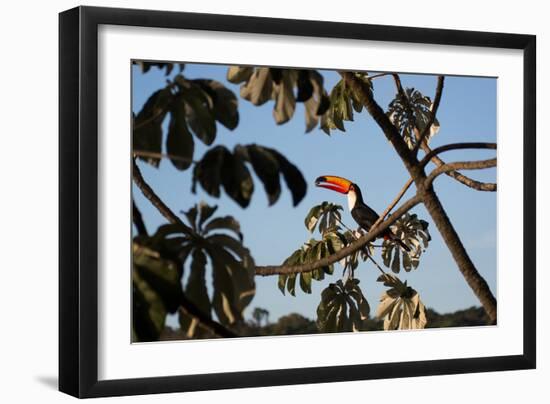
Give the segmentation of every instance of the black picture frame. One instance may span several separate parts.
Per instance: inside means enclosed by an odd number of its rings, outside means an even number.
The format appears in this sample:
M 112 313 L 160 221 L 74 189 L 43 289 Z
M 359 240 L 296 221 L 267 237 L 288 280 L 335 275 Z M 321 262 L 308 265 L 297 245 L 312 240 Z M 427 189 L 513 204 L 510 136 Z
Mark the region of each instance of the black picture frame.
M 536 36 L 527 35 L 311 21 L 143 10 L 79 7 L 61 13 L 59 17 L 59 187 L 59 390 L 77 397 L 95 397 L 313 383 L 495 371 L 536 368 L 536 159 L 536 111 Z M 149 27 L 351 39 L 413 43 L 518 49 L 523 51 L 524 64 L 523 123 L 524 154 L 523 159 L 524 200 L 523 271 L 523 355 L 472 358 L 291 369 L 98 381 L 98 164 L 98 26 L 102 24 Z

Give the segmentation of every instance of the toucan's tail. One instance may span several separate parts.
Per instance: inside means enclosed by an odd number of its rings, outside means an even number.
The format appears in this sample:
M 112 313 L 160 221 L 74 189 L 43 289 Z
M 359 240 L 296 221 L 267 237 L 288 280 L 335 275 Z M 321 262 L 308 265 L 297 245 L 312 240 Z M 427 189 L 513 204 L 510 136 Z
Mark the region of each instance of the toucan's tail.
M 393 241 L 400 245 L 405 251 L 410 252 L 411 250 L 409 246 L 408 246 L 398 237 L 390 230 L 384 234 L 384 239 L 388 240 L 388 239 Z

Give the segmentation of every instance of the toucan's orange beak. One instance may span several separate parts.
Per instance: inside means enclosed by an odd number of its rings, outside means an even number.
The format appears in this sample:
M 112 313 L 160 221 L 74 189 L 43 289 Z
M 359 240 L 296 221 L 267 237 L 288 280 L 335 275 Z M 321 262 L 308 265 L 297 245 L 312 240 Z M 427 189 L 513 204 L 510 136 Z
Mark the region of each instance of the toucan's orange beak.
M 321 187 L 335 191 L 345 194 L 349 192 L 350 187 L 352 184 L 352 182 L 344 178 L 336 176 L 319 176 L 315 182 L 316 186 Z

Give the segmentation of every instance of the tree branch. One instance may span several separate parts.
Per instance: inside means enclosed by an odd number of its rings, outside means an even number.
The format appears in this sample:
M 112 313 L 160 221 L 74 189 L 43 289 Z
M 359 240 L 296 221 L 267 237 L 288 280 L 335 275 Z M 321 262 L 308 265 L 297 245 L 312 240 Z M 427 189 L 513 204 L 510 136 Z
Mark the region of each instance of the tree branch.
M 137 231 L 139 235 L 147 235 L 148 233 L 144 222 L 141 213 L 137 207 L 134 201 L 132 199 L 132 215 L 133 221 L 136 227 Z
M 391 142 L 417 186 L 417 193 L 416 198 L 421 199 L 436 225 L 455 261 L 459 270 L 473 291 L 480 301 L 492 322 L 496 322 L 497 302 L 485 280 L 477 270 L 467 253 L 462 243 L 433 188 L 425 186 L 426 175 L 416 156 L 412 155 L 406 144 L 383 111 L 373 100 L 370 87 L 366 84 L 357 83 L 358 79 L 351 73 L 340 73 L 346 81 L 353 85 L 352 89 L 362 102 L 382 130 L 387 139 Z M 395 216 L 391 216 L 388 221 L 398 215 L 397 211 Z M 379 231 L 382 225 L 373 231 Z M 435 155 L 432 159 L 439 159 Z
M 417 155 L 419 148 L 426 138 L 430 132 L 432 126 L 435 121 L 436 115 L 438 110 L 442 95 L 444 84 L 444 76 L 438 76 L 438 81 L 436 89 L 436 93 L 434 99 L 431 110 L 431 114 L 428 122 L 422 133 L 418 137 L 417 142 L 413 149 L 413 154 Z
M 461 143 L 446 145 L 432 150 L 424 141 L 421 146 L 426 155 L 421 162 L 425 165 L 430 161 L 425 159 L 431 155 L 430 159 L 437 167 L 447 164 L 436 155 L 445 151 L 463 148 L 479 148 L 496 149 L 496 143 Z M 486 191 L 493 192 L 497 190 L 497 183 L 488 183 L 480 182 L 455 171 L 446 172 L 446 174 L 461 183 L 471 188 L 481 191 Z M 471 146 L 449 148 L 454 145 L 473 145 Z M 440 150 L 436 153 L 432 154 L 435 150 Z M 483 147 L 482 145 L 486 145 L 488 147 Z
M 480 275 L 468 254 L 458 235 L 446 213 L 440 201 L 432 187 L 428 187 L 423 194 L 423 203 L 433 220 L 456 263 L 458 268 L 465 280 L 481 303 L 492 323 L 495 324 L 497 317 L 497 302 L 488 285 L 484 278 Z
M 140 170 L 135 160 L 133 160 L 132 175 L 134 182 L 144 195 L 170 223 L 181 225 L 183 230 L 189 234 L 194 234 L 193 230 L 189 227 L 175 214 L 172 211 L 160 198 L 147 183 L 144 179 Z
M 413 181 L 412 176 L 405 184 L 399 193 L 390 204 L 379 217 L 376 222 L 375 222 L 371 228 L 371 229 L 375 229 L 385 218 L 388 214 L 396 205 L 399 201 L 404 195 L 412 183 Z
M 464 142 L 462 143 L 453 143 L 441 146 L 431 150 L 423 158 L 420 162 L 422 167 L 426 166 L 434 156 L 447 151 L 463 149 L 497 149 L 497 143 L 477 142 Z
M 159 159 L 166 158 L 173 160 L 180 161 L 186 163 L 198 163 L 192 159 L 186 158 L 171 154 L 167 153 L 160 153 L 152 152 L 141 150 L 133 150 L 134 157 L 135 156 L 142 157 L 146 157 Z
M 497 166 L 497 158 L 492 159 L 476 161 L 461 162 L 447 163 L 433 170 L 429 175 L 425 181 L 425 187 L 428 188 L 430 187 L 435 178 L 441 174 L 446 173 L 457 170 L 468 170 L 481 169 L 493 167 Z
M 403 203 L 399 209 L 397 209 L 393 215 L 379 225 L 376 229 L 372 229 L 365 235 L 354 241 L 334 254 L 316 261 L 298 265 L 287 266 L 283 265 L 275 266 L 257 266 L 255 270 L 256 275 L 266 276 L 280 274 L 289 274 L 307 272 L 313 271 L 313 270 L 331 265 L 359 250 L 367 244 L 382 234 L 387 228 L 408 211 L 421 202 L 420 196 L 416 195 Z

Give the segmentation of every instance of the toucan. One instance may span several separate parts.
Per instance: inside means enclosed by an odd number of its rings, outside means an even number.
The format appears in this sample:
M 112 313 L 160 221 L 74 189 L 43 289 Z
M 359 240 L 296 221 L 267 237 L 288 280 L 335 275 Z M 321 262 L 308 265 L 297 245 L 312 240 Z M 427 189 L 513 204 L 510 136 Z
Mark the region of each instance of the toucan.
M 315 182 L 316 186 L 336 191 L 343 194 L 347 194 L 348 200 L 348 205 L 352 216 L 359 226 L 368 232 L 374 223 L 378 220 L 379 216 L 373 209 L 364 203 L 361 191 L 358 185 L 345 178 L 336 176 L 327 176 L 319 176 Z M 391 240 L 399 244 L 405 250 L 409 252 L 410 248 L 388 228 L 382 235 L 386 240 Z

